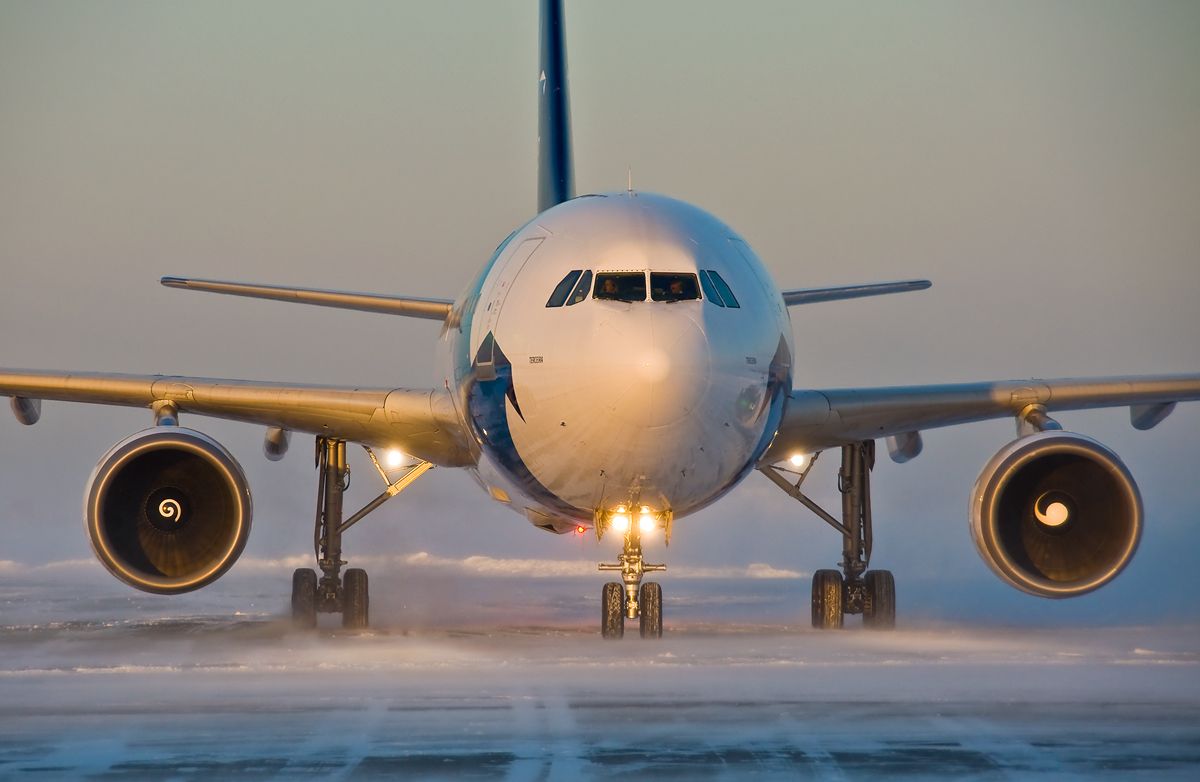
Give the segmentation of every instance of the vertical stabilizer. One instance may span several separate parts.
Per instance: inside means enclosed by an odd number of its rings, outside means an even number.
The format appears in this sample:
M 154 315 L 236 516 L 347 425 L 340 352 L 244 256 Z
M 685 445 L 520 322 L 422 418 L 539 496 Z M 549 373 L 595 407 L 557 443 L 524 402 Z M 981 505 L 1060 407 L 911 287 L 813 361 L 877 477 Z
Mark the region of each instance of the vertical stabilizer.
M 562 0 L 541 0 L 540 25 L 540 68 L 538 84 L 539 96 L 539 143 L 538 210 L 543 211 L 574 196 L 573 156 L 572 152 L 563 6 Z

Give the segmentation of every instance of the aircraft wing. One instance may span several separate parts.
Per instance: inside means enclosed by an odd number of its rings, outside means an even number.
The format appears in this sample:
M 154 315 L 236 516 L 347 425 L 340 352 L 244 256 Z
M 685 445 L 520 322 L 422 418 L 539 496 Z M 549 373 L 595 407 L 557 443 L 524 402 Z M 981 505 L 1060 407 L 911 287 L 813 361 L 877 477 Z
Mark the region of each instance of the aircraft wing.
M 1176 402 L 1200 399 L 1200 374 L 1155 376 L 982 382 L 966 384 L 823 390 L 793 390 L 777 435 L 761 464 L 776 463 L 797 452 L 808 453 L 865 440 L 906 437 L 914 444 L 908 458 L 919 452 L 919 440 L 911 436 L 923 430 L 1009 416 L 1021 419 L 1039 407 L 1046 412 L 1129 406 L 1131 422 L 1138 429 L 1149 429 L 1168 415 Z M 903 454 L 898 454 L 895 441 L 888 444 L 895 460 L 904 461 Z
M 444 321 L 452 311 L 453 301 L 446 299 L 424 298 L 294 287 L 175 277 L 162 277 L 160 283 L 166 287 L 321 306 L 333 308 L 354 310 Z
M 925 290 L 931 287 L 932 283 L 927 280 L 905 280 L 892 282 L 836 286 L 819 288 L 797 289 L 780 291 L 786 306 L 795 306 L 823 302 L 877 296 L 905 292 Z
M 40 412 L 39 399 L 149 408 L 171 402 L 181 414 L 189 413 L 287 429 L 383 447 L 394 447 L 440 466 L 462 466 L 475 463 L 469 443 L 456 418 L 447 392 L 432 390 L 338 387 L 174 376 L 52 372 L 0 368 L 0 396 L 10 396 L 16 416 L 25 423 L 35 423 Z

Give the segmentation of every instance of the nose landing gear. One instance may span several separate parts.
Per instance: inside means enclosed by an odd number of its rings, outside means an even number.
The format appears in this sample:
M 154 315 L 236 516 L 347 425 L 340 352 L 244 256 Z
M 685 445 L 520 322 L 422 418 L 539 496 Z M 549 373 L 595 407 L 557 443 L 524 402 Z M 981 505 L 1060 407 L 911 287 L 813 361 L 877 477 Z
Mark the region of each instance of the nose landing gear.
M 599 570 L 620 572 L 623 583 L 611 582 L 605 584 L 602 593 L 601 632 L 605 639 L 623 638 L 625 619 L 638 619 L 641 638 L 662 638 L 662 586 L 655 582 L 641 582 L 645 573 L 666 570 L 666 564 L 652 564 L 643 562 L 640 525 L 630 524 L 624 535 L 623 551 L 615 564 L 599 563 Z

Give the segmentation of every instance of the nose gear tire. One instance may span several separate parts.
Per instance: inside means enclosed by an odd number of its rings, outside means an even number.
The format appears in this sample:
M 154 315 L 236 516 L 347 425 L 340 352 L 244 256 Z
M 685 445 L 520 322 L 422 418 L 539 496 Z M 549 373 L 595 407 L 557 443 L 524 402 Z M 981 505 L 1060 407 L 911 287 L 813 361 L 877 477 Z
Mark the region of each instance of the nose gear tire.
M 662 591 L 660 583 L 655 582 L 647 582 L 641 585 L 639 596 L 639 614 L 640 634 L 642 638 L 660 639 L 663 633 L 662 616 Z
M 622 584 L 615 582 L 604 583 L 602 594 L 602 637 L 606 639 L 619 639 L 623 637 L 625 613 L 624 600 L 624 588 Z

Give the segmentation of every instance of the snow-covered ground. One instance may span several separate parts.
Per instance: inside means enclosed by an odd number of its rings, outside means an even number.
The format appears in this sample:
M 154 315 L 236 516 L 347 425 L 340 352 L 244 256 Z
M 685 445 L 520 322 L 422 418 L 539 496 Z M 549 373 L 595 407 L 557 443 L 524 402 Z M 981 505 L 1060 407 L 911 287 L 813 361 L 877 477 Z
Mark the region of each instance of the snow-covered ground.
M 331 623 L 315 633 L 294 632 L 282 618 L 285 587 L 276 571 L 234 576 L 182 601 L 144 596 L 85 572 L 11 568 L 0 584 L 0 778 L 203 779 L 406 776 L 424 778 L 576 779 L 634 774 L 673 778 L 1062 778 L 1200 778 L 1200 626 L 1030 628 L 928 623 L 903 625 L 897 632 L 817 632 L 805 627 L 802 582 L 776 578 L 668 581 L 664 640 L 601 642 L 595 628 L 599 579 L 570 577 L 531 580 L 427 574 L 421 581 L 374 578 L 375 630 L 345 635 Z

